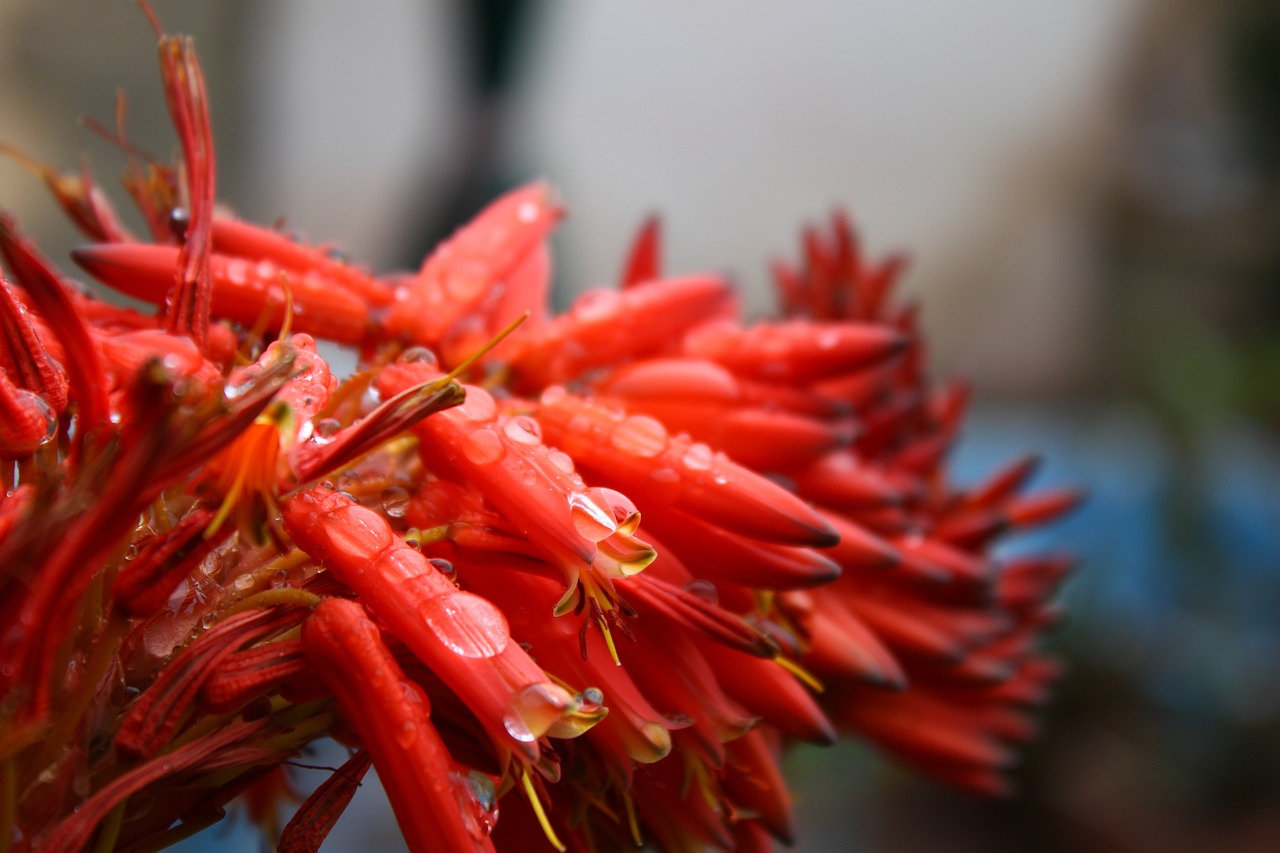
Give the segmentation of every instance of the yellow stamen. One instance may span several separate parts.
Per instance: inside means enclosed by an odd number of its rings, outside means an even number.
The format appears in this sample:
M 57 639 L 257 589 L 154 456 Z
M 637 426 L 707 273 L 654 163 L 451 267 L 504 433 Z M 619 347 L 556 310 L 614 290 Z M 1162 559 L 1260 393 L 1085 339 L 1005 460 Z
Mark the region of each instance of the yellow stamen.
M 567 848 L 559 839 L 552 827 L 534 788 L 532 780 L 527 769 L 521 771 L 522 786 L 548 841 L 559 851 L 563 853 Z
M 624 791 L 622 796 L 627 815 L 628 823 L 632 838 L 638 848 L 643 846 L 643 841 L 634 804 L 628 793 Z
M 817 692 L 823 692 L 824 688 L 823 683 L 796 662 L 792 661 L 781 655 L 777 655 L 774 660 L 785 669 L 794 675 L 809 687 Z

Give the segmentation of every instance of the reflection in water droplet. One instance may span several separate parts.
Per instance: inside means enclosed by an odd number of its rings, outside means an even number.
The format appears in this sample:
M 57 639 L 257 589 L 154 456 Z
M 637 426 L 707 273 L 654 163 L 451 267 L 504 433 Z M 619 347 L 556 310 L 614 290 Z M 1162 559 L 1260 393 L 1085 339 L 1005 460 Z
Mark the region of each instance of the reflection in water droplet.
M 457 578 L 457 572 L 455 567 L 448 559 L 432 557 L 428 559 L 428 563 L 441 573 L 448 577 L 450 581 L 456 582 Z
M 574 492 L 569 495 L 569 504 L 571 519 L 577 532 L 587 540 L 593 542 L 599 542 L 611 536 L 618 528 L 612 509 L 596 488 L 588 492 Z
M 406 513 L 410 500 L 410 495 L 407 489 L 393 484 L 384 490 L 381 497 L 382 505 L 386 515 L 392 518 L 403 518 Z
M 661 422 L 651 417 L 643 415 L 633 415 L 626 418 L 613 429 L 611 436 L 612 443 L 618 450 L 636 457 L 653 457 L 666 449 L 668 441 L 667 431 Z
M 464 439 L 463 450 L 464 454 L 468 460 L 477 465 L 491 464 L 499 461 L 505 456 L 505 450 L 500 437 L 494 430 L 486 428 L 475 431 Z
M 468 592 L 454 592 L 430 599 L 419 606 L 419 613 L 440 641 L 453 652 L 464 657 L 479 658 L 490 657 L 500 654 L 511 640 L 505 615 L 487 600 Z
M 498 819 L 498 799 L 493 781 L 486 774 L 473 770 L 468 773 L 450 772 L 449 778 L 465 825 L 469 833 L 478 841 L 484 840 L 492 831 Z

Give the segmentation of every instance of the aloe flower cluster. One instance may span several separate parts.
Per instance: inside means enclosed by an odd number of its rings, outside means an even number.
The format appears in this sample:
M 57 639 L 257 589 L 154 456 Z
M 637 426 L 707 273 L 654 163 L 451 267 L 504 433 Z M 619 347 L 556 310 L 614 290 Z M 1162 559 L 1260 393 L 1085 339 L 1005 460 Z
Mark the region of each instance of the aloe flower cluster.
M 160 37 L 161 70 L 182 156 L 167 166 L 115 135 L 129 161 L 124 182 L 150 233 L 131 234 L 87 171 L 72 176 L 26 159 L 90 241 L 73 259 L 99 282 L 159 305 L 154 316 L 98 301 L 42 257 L 7 216 L 0 220 L 0 446 L 5 484 L 0 510 L 0 851 L 156 850 L 217 820 L 238 797 L 284 850 L 316 850 L 372 764 L 377 769 L 411 849 L 764 849 L 795 836 L 779 760 L 788 743 L 861 736 L 938 781 L 997 795 L 1057 670 L 1036 648 L 1067 561 L 1057 557 L 992 558 L 999 536 L 1056 517 L 1075 501 L 1071 492 L 1022 493 L 1034 463 L 1020 460 L 973 489 L 952 486 L 944 464 L 965 412 L 966 389 L 929 381 L 915 311 L 892 298 L 901 263 L 863 258 L 845 218 L 805 233 L 801 262 L 775 268 L 786 320 L 744 325 L 732 287 L 719 275 L 665 275 L 656 221 L 642 228 L 615 286 L 586 293 L 562 316 L 548 314 L 549 234 L 563 213 L 551 190 L 537 183 L 499 198 L 407 275 L 376 276 L 336 255 L 215 210 L 214 151 L 202 80 L 189 40 Z M 286 766 L 324 736 L 351 746 L 351 755 L 281 829 L 272 816 L 292 794 Z M 321 338 L 359 349 L 358 372 L 339 379 L 316 348 Z

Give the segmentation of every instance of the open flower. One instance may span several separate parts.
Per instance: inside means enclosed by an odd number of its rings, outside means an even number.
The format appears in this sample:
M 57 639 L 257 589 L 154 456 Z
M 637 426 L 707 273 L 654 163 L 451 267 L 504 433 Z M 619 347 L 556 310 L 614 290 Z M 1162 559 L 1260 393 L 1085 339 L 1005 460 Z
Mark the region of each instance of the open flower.
M 213 209 L 213 152 L 200 72 L 189 40 L 161 37 L 162 74 L 184 155 L 179 168 L 133 162 L 129 184 L 152 231 L 150 243 L 128 235 L 93 182 L 36 166 L 91 241 L 73 257 L 99 281 L 161 306 L 154 318 L 82 296 L 3 219 L 0 245 L 9 277 L 0 300 L 0 388 L 6 485 L 0 516 L 0 832 L 9 849 L 157 848 L 213 822 L 240 793 L 264 816 L 291 792 L 279 768 L 311 740 L 331 735 L 358 749 L 282 831 L 281 850 L 315 850 L 369 767 L 377 766 L 411 848 L 763 848 L 797 837 L 777 759 L 790 741 L 830 742 L 842 731 L 868 738 L 939 780 L 982 793 L 1003 793 L 1014 748 L 1034 733 L 1027 710 L 1043 700 L 1056 668 L 1035 649 L 1066 561 L 1032 556 L 1002 565 L 990 552 L 996 538 L 1069 509 L 1072 493 L 1022 494 L 1032 466 L 1019 462 L 972 490 L 950 486 L 943 461 L 962 421 L 966 390 L 929 382 L 913 309 L 897 307 L 891 293 L 901 262 L 867 263 L 845 219 L 806 234 L 803 264 L 776 268 L 786 320 L 742 326 L 731 287 L 717 275 L 662 276 L 658 224 L 643 228 L 618 287 L 583 295 L 564 316 L 548 317 L 548 235 L 563 211 L 543 184 L 506 194 L 427 258 L 417 275 L 389 281 Z M 314 344 L 319 337 L 360 347 L 359 372 L 338 382 Z

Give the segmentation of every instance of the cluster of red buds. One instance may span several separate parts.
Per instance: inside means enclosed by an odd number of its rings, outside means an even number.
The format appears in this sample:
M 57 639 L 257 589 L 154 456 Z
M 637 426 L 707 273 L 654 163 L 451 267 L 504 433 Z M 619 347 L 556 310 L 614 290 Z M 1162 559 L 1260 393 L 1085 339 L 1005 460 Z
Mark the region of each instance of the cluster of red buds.
M 943 465 L 967 404 L 963 386 L 930 384 L 914 312 L 890 299 L 901 262 L 867 262 L 843 217 L 805 234 L 802 264 L 776 267 L 786 321 L 743 325 L 731 286 L 719 275 L 664 276 L 657 223 L 642 228 L 616 287 L 586 293 L 563 316 L 548 315 L 549 233 L 563 213 L 547 186 L 528 185 L 497 200 L 428 257 L 416 273 L 377 277 L 329 252 L 216 210 L 213 147 L 203 83 L 189 39 L 160 37 L 161 76 L 182 149 L 178 165 L 160 163 L 116 135 L 129 163 L 124 182 L 150 234 L 131 234 L 87 171 L 69 175 L 27 160 L 91 243 L 72 255 L 99 282 L 161 306 L 156 316 L 100 302 L 54 268 L 6 218 L 0 219 L 0 457 L 0 851 L 161 848 L 219 819 L 236 796 L 262 817 L 291 793 L 286 768 L 312 740 L 335 737 L 353 753 L 274 835 L 281 850 L 316 850 L 373 764 L 411 849 L 764 849 L 795 836 L 779 755 L 790 741 L 829 743 L 844 731 L 869 740 L 934 778 L 972 791 L 997 794 L 1057 670 L 1036 648 L 1067 561 L 1053 556 L 995 560 L 990 547 L 1001 534 L 1057 516 L 1076 500 L 1070 492 L 1022 493 L 1034 463 L 1020 460 L 975 488 L 954 488 Z M 317 352 L 316 338 L 358 348 L 359 370 L 341 381 Z

